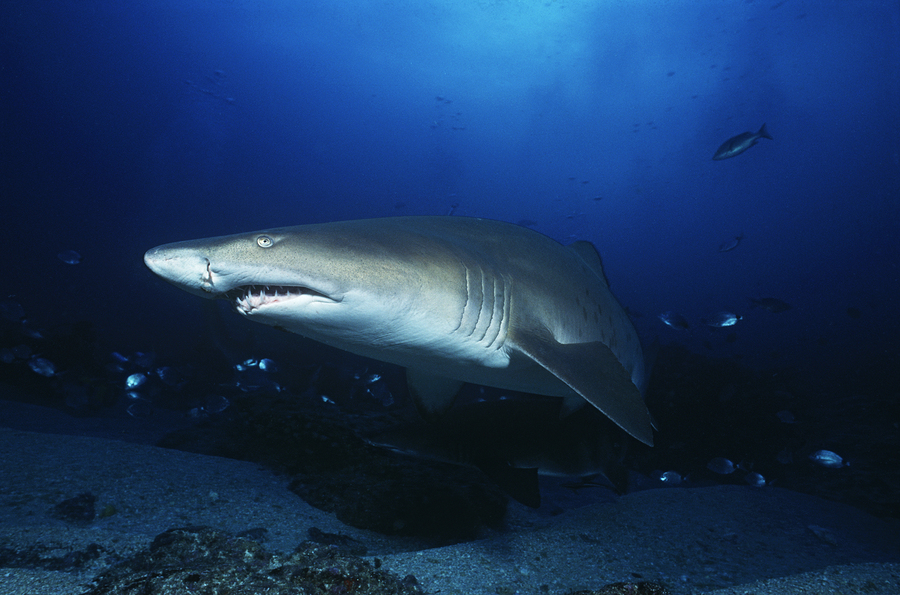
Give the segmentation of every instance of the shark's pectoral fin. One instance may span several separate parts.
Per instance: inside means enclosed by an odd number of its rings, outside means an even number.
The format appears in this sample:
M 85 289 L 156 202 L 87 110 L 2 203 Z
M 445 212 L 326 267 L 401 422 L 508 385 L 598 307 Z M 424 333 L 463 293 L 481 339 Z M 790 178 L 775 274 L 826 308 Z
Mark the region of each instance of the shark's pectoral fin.
M 446 412 L 452 405 L 464 382 L 435 375 L 415 369 L 407 368 L 406 372 L 408 388 L 412 399 L 421 416 L 427 421 L 434 421 Z
M 622 365 L 607 345 L 601 342 L 570 344 L 559 343 L 548 332 L 538 333 L 519 333 L 515 337 L 515 345 L 523 353 L 561 380 L 634 438 L 652 447 L 653 436 L 650 416 L 639 391 Z

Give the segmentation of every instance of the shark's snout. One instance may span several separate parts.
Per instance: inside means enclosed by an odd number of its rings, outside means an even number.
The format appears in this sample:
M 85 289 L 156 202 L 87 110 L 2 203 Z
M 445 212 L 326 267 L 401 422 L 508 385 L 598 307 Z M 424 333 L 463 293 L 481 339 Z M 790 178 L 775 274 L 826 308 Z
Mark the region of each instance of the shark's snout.
M 144 255 L 144 263 L 152 272 L 159 274 L 161 264 L 164 260 L 164 256 L 161 252 L 160 246 L 149 250 Z
M 208 259 L 194 250 L 190 250 L 172 245 L 163 245 L 148 250 L 144 256 L 145 265 L 154 273 L 167 281 L 188 292 L 205 297 L 211 297 L 218 291 L 214 286 L 210 269 L 210 264 Z

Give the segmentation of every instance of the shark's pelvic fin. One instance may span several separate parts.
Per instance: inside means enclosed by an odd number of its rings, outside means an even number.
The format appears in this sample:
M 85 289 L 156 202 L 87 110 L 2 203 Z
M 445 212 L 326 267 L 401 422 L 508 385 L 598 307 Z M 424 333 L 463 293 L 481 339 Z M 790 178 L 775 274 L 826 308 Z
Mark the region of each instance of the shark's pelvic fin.
M 427 420 L 432 421 L 445 413 L 453 404 L 464 382 L 431 374 L 418 369 L 407 368 L 406 373 L 410 395 L 420 415 Z

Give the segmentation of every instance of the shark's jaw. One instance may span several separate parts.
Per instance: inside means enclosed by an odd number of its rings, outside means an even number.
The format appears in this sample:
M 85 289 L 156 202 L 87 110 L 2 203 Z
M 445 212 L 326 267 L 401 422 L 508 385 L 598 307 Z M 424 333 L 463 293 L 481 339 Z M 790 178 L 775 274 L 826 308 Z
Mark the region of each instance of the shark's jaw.
M 333 299 L 322 293 L 310 288 L 301 286 L 271 285 L 254 285 L 241 286 L 224 293 L 220 296 L 231 302 L 237 312 L 244 315 L 249 315 L 262 312 L 267 308 L 277 305 L 301 305 L 296 300 L 304 300 L 308 303 L 315 302 L 336 303 L 340 301 Z
M 292 272 L 256 270 L 251 266 L 235 266 L 221 262 L 215 262 L 194 247 L 190 241 L 150 249 L 144 256 L 145 263 L 154 273 L 187 292 L 209 299 L 227 299 L 239 314 L 261 314 L 272 306 L 289 304 L 294 309 L 313 303 L 340 303 L 343 297 L 335 288 L 325 289 L 329 282 L 305 277 Z

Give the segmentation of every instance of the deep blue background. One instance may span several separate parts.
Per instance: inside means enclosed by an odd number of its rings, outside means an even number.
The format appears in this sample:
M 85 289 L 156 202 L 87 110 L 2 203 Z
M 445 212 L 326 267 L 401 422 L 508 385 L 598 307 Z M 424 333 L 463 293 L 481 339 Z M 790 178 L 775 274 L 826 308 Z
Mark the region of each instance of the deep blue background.
M 752 366 L 797 366 L 811 376 L 864 385 L 900 364 L 898 297 L 900 289 L 900 9 L 895 1 L 460 2 L 455 0 L 270 2 L 183 0 L 138 2 L 5 0 L 0 7 L 0 159 L 2 294 L 20 302 L 36 330 L 86 318 L 115 349 L 165 352 L 192 342 L 201 331 L 200 300 L 171 288 L 143 267 L 142 253 L 160 243 L 286 225 L 377 216 L 450 213 L 522 222 L 563 242 L 586 238 L 598 245 L 616 296 L 633 312 L 644 340 L 677 341 L 700 353 L 739 357 Z M 710 160 L 723 140 L 765 123 L 773 137 L 730 161 Z M 704 313 L 726 309 L 742 314 L 733 343 L 699 324 Z M 794 307 L 778 315 L 749 307 L 749 298 L 778 297 Z M 694 325 L 679 333 L 661 324 L 658 313 L 679 311 Z M 56 258 L 65 248 L 79 251 L 85 260 L 74 267 Z M 742 233 L 746 237 L 735 251 L 719 253 L 720 244 Z

